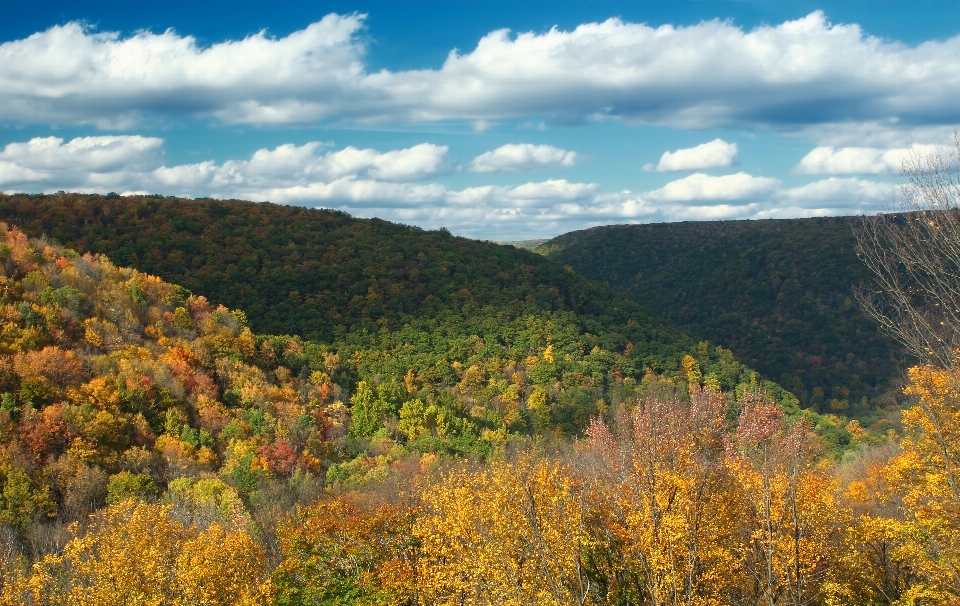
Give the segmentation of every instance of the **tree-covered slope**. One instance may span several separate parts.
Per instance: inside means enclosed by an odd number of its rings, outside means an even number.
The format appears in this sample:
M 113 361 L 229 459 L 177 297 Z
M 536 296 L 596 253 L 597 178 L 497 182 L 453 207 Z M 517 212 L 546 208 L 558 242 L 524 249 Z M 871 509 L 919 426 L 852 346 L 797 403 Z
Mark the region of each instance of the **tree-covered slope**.
M 551 421 L 569 431 L 581 429 L 609 389 L 625 379 L 640 382 L 649 372 L 685 377 L 681 360 L 690 353 L 699 363 L 702 380 L 711 375 L 724 390 L 759 380 L 726 350 L 703 342 L 655 316 L 635 302 L 534 252 L 376 220 L 356 219 L 342 212 L 239 201 L 189 200 L 158 196 L 40 195 L 0 195 L 0 220 L 8 219 L 30 236 L 48 236 L 72 248 L 107 255 L 114 261 L 203 293 L 214 303 L 242 309 L 256 333 L 291 335 L 330 345 L 352 364 L 348 383 L 367 378 L 376 383 L 396 381 L 409 371 L 446 384 L 457 383 L 472 363 L 453 373 L 449 366 L 479 356 L 483 382 L 504 380 L 552 344 L 558 350 L 557 363 L 528 385 L 542 387 L 553 408 Z M 617 356 L 598 365 L 577 366 L 596 351 Z M 772 382 L 767 386 L 783 403 L 793 399 Z M 519 401 L 525 402 L 530 393 L 522 391 Z
M 240 500 L 252 515 L 284 498 L 294 475 L 317 489 L 326 483 L 358 486 L 387 474 L 396 460 L 419 453 L 484 453 L 524 435 L 575 430 L 606 409 L 598 401 L 632 400 L 659 378 L 636 381 L 623 378 L 628 357 L 590 342 L 563 313 L 521 317 L 498 325 L 478 325 L 445 314 L 399 331 L 379 330 L 365 346 L 353 341 L 332 346 L 291 338 L 252 334 L 243 312 L 215 305 L 159 278 L 113 264 L 106 256 L 82 255 L 45 240 L 29 240 L 23 233 L 0 223 L 0 531 L 9 525 L 28 535 L 39 523 L 80 519 L 116 496 L 184 489 L 189 478 L 217 479 L 216 491 Z M 727 353 L 717 360 L 717 375 L 734 382 L 745 370 Z M 708 371 L 709 359 L 699 356 Z
M 804 403 L 823 410 L 856 410 L 867 400 L 880 396 L 900 373 L 897 361 L 902 350 L 858 310 L 852 288 L 869 277 L 867 268 L 856 257 L 853 229 L 859 219 L 851 217 L 786 220 L 739 221 L 607 226 L 569 233 L 547 242 L 536 250 L 589 278 L 604 283 L 692 333 L 723 344 L 751 366 L 791 390 Z
M 698 343 L 684 355 L 680 342 L 664 343 L 684 357 L 677 372 L 654 373 L 629 343 L 621 350 L 606 348 L 599 336 L 583 331 L 573 311 L 537 311 L 534 306 L 519 314 L 469 302 L 391 329 L 352 333 L 333 343 L 316 343 L 293 336 L 257 335 L 248 328 L 246 313 L 219 305 L 160 278 L 112 263 L 105 255 L 80 254 L 48 240 L 30 238 L 0 222 L 0 533 L 15 528 L 15 541 L 33 542 L 38 525 L 74 521 L 129 493 L 188 500 L 197 481 L 227 500 L 233 520 L 268 515 L 275 505 L 289 508 L 305 494 L 315 496 L 324 485 L 359 487 L 389 475 L 398 461 L 446 454 L 484 456 L 533 437 L 578 435 L 598 416 L 612 417 L 622 403 L 627 409 L 647 392 L 682 394 L 702 386 L 734 407 L 748 393 L 762 388 L 792 414 L 802 414 L 793 398 L 773 384 L 764 385 L 728 351 Z M 807 415 L 833 447 L 842 447 L 854 437 L 840 420 Z
M 606 349 L 622 351 L 632 342 L 631 355 L 654 369 L 677 368 L 679 352 L 697 342 L 672 326 L 664 325 L 639 305 L 536 254 L 513 247 L 455 237 L 442 230 L 432 232 L 377 220 L 361 220 L 335 211 L 235 201 L 193 200 L 156 197 L 109 197 L 69 194 L 48 196 L 0 195 L 0 220 L 10 221 L 32 237 L 46 235 L 74 249 L 107 255 L 116 263 L 150 273 L 204 295 L 215 303 L 245 310 L 255 332 L 296 335 L 326 342 L 385 328 L 398 329 L 414 319 L 436 317 L 442 310 L 461 310 L 464 306 L 491 307 L 513 318 L 533 312 L 571 311 L 583 330 L 599 337 Z
M 911 388 L 926 402 L 904 415 L 908 438 L 901 447 L 865 432 L 858 422 L 777 405 L 759 394 L 756 376 L 727 352 L 699 344 L 682 359 L 682 373 L 624 377 L 637 371 L 629 351 L 605 351 L 596 336 L 580 331 L 574 311 L 528 311 L 519 316 L 470 302 L 392 329 L 353 333 L 332 345 L 251 333 L 244 312 L 212 305 L 206 298 L 98 255 L 81 254 L 0 224 L 0 604 L 111 604 L 133 595 L 142 604 L 407 604 L 492 603 L 602 604 L 636 602 L 637 596 L 698 594 L 719 603 L 761 603 L 772 590 L 783 594 L 799 569 L 809 603 L 874 604 L 916 588 L 944 604 L 943 550 L 929 546 L 955 544 L 942 456 L 943 442 L 931 437 L 928 410 L 951 412 L 951 372 L 915 368 Z M 820 455 L 838 455 L 828 442 L 843 435 L 855 451 L 835 464 Z M 578 415 L 590 424 L 575 444 L 562 437 Z M 891 591 L 882 583 L 907 569 L 912 573 Z M 692 558 L 700 571 L 695 584 L 683 585 Z M 650 502 L 658 503 L 659 526 L 650 522 Z M 878 543 L 893 555 L 877 560 Z M 449 455 L 472 455 L 459 465 Z M 655 578 L 646 563 L 660 561 Z

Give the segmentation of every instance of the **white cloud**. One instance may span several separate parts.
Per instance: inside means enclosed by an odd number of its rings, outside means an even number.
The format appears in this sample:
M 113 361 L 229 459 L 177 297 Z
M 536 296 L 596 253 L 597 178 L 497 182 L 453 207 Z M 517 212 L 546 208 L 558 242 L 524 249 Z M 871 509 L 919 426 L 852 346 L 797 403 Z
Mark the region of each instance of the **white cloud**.
M 904 163 L 917 156 L 926 156 L 933 153 L 948 151 L 944 147 L 933 145 L 915 145 L 910 148 L 882 149 L 871 147 L 853 147 L 835 148 L 831 146 L 821 146 L 814 149 L 806 155 L 792 171 L 796 174 L 818 175 L 823 174 L 898 174 Z
M 714 220 L 785 218 L 850 215 L 862 212 L 868 213 L 880 210 L 882 202 L 896 197 L 897 189 L 895 185 L 852 178 L 830 178 L 794 188 L 783 188 L 777 180 L 765 180 L 740 173 L 733 179 L 718 177 L 694 180 L 688 178 L 675 181 L 658 190 L 636 194 L 629 192 L 611 195 L 597 195 L 593 201 L 593 208 L 584 213 L 592 225 L 620 222 L 703 221 Z
M 96 33 L 78 23 L 71 23 L 0 45 L 0 99 L 3 120 L 25 122 L 99 123 L 107 126 L 131 121 L 144 114 L 173 115 L 215 115 L 226 121 L 263 124 L 314 121 L 350 115 L 358 81 L 363 74 L 363 45 L 354 37 L 363 24 L 361 15 L 330 15 L 282 39 L 269 38 L 266 32 L 201 48 L 192 36 L 182 37 L 171 29 L 159 35 L 143 31 L 125 39 L 116 33 Z
M 952 100 L 960 90 L 960 58 L 954 55 L 960 46 L 960 37 L 913 47 L 865 36 L 858 25 L 832 25 L 819 11 L 801 19 L 745 31 L 729 22 L 710 21 L 687 27 L 664 26 L 657 28 L 615 20 L 581 25 L 571 31 L 552 30 L 543 34 L 523 33 L 512 37 L 506 30 L 491 32 L 468 54 L 451 53 L 440 70 L 371 74 L 365 82 L 392 94 L 400 115 L 412 120 L 467 119 L 500 119 L 519 116 L 551 115 L 557 121 L 583 121 L 595 116 L 612 116 L 683 127 L 700 127 L 749 123 L 796 129 L 805 125 L 836 122 L 897 119 L 905 123 L 953 123 L 960 115 Z
M 162 157 L 162 139 L 138 136 L 97 136 L 93 137 L 78 137 L 66 143 L 59 137 L 34 138 L 26 142 L 9 143 L 0 154 L 0 187 L 12 186 L 23 189 L 45 187 L 51 183 L 63 184 L 61 188 L 82 189 L 95 187 L 107 182 L 117 182 L 119 187 L 124 187 L 127 172 L 140 172 L 159 163 Z
M 577 153 L 546 145 L 520 144 L 508 144 L 477 156 L 470 164 L 470 170 L 477 173 L 498 172 L 529 171 L 551 166 L 559 166 L 568 167 L 573 165 L 577 158 Z
M 745 30 L 728 21 L 708 21 L 685 27 L 652 27 L 613 19 L 580 25 L 573 30 L 511 35 L 506 29 L 488 33 L 470 53 L 451 52 L 441 67 L 397 72 L 367 72 L 361 15 L 330 16 L 284 38 L 272 38 L 263 33 L 202 48 L 194 38 L 171 31 L 123 36 L 116 33 L 97 33 L 72 22 L 0 46 L 0 120 L 16 123 L 93 123 L 105 126 L 134 123 L 149 116 L 214 116 L 228 123 L 283 124 L 352 121 L 414 121 L 462 120 L 482 128 L 501 119 L 528 118 L 573 123 L 609 116 L 682 127 L 749 125 L 828 134 L 830 124 L 848 130 L 866 123 L 897 131 L 960 123 L 960 36 L 911 46 L 868 36 L 856 25 L 831 24 L 820 11 L 797 20 Z
M 537 201 L 548 200 L 552 201 L 561 200 L 567 201 L 583 199 L 596 191 L 597 187 L 595 184 L 588 184 L 572 183 L 562 180 L 550 180 L 540 183 L 528 183 L 514 188 L 511 192 L 511 198 L 516 200 Z
M 603 192 L 597 183 L 580 183 L 559 179 L 505 185 L 481 185 L 459 189 L 421 179 L 443 174 L 450 166 L 447 147 L 426 144 L 383 152 L 350 148 L 324 151 L 324 145 L 318 142 L 259 150 L 246 159 L 165 166 L 161 139 L 134 136 L 114 137 L 83 137 L 67 142 L 55 137 L 8 144 L 0 154 L 0 191 L 160 192 L 188 197 L 209 196 L 337 208 L 357 215 L 418 224 L 430 228 L 445 226 L 459 234 L 504 240 L 555 234 L 594 225 L 633 221 L 667 221 L 838 215 L 877 210 L 881 202 L 896 197 L 896 186 L 857 178 L 833 177 L 788 189 L 775 179 L 741 173 L 719 176 L 694 173 L 647 192 Z
M 10 143 L 0 154 L 0 186 L 8 191 L 16 189 L 66 189 L 84 191 L 99 191 L 103 183 L 114 182 L 117 188 L 131 188 L 135 191 L 161 190 L 179 193 L 201 192 L 239 195 L 255 192 L 262 188 L 290 187 L 312 182 L 334 183 L 339 180 L 414 181 L 447 173 L 454 167 L 448 156 L 448 147 L 425 143 L 408 148 L 381 153 L 372 149 L 347 148 L 318 155 L 323 144 L 314 141 L 303 145 L 284 144 L 272 150 L 260 149 L 247 160 L 230 160 L 218 165 L 211 161 L 169 167 L 161 165 L 163 139 L 134 136 L 98 136 L 78 138 L 66 143 L 56 137 L 36 138 L 24 143 Z
M 452 163 L 447 155 L 448 147 L 424 143 L 405 149 L 381 153 L 371 149 L 359 150 L 350 146 L 339 152 L 328 153 L 324 158 L 324 175 L 330 177 L 364 174 L 370 178 L 389 181 L 417 180 L 447 172 L 452 169 Z
M 318 142 L 311 142 L 299 147 L 291 144 L 282 145 L 273 150 L 259 149 L 249 161 L 229 161 L 220 168 L 220 174 L 238 184 L 242 183 L 253 186 L 265 182 L 299 182 L 305 180 L 332 180 L 358 177 L 384 181 L 405 181 L 418 180 L 447 173 L 454 167 L 448 155 L 448 147 L 425 143 L 408 148 L 381 153 L 373 149 L 359 149 L 352 147 L 318 156 L 314 152 L 322 145 Z
M 893 199 L 897 194 L 897 187 L 891 183 L 876 182 L 854 178 L 844 178 L 830 177 L 830 178 L 786 190 L 780 193 L 780 199 L 792 208 L 813 209 L 823 209 L 828 208 L 834 210 L 834 214 L 851 214 L 859 212 L 869 212 L 878 210 L 882 201 Z
M 362 209 L 375 208 L 385 212 L 379 216 L 388 215 L 400 208 L 433 205 L 443 202 L 447 195 L 446 187 L 436 184 L 394 183 L 362 179 L 341 178 L 330 182 L 316 182 L 252 190 L 245 194 L 247 198 L 257 201 L 269 201 L 288 204 L 302 204 L 308 206 L 328 206 L 338 208 Z
M 14 161 L 23 166 L 44 171 L 54 171 L 70 169 L 98 172 L 110 172 L 132 164 L 154 161 L 158 158 L 164 141 L 158 138 L 135 136 L 95 136 L 93 137 L 78 137 L 65 144 L 63 139 L 56 137 L 34 138 L 24 143 L 9 143 L 0 154 L 0 159 L 7 161 Z
M 656 166 L 648 164 L 643 167 L 645 171 L 667 172 L 689 170 L 699 170 L 713 168 L 729 167 L 736 162 L 738 153 L 737 145 L 718 138 L 710 142 L 699 145 L 692 148 L 680 149 L 673 152 L 668 151 L 664 153 Z
M 797 130 L 796 135 L 803 140 L 814 141 L 820 146 L 845 147 L 865 146 L 885 149 L 906 148 L 918 141 L 934 144 L 948 145 L 953 143 L 956 122 L 929 125 L 902 123 L 896 117 L 881 121 L 848 121 L 807 125 Z
M 647 198 L 660 202 L 676 202 L 738 200 L 753 199 L 764 196 L 768 196 L 780 185 L 780 181 L 773 178 L 752 176 L 743 172 L 730 175 L 714 176 L 698 173 L 673 181 L 658 189 L 645 194 Z

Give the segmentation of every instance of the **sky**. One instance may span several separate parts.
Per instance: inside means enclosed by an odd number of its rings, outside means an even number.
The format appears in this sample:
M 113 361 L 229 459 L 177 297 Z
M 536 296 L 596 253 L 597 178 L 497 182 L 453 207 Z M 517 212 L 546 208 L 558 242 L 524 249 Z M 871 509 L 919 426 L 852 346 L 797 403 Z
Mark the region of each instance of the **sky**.
M 87 1 L 21 3 L 0 0 L 0 192 L 68 191 L 229 198 L 328 208 L 481 239 L 507 241 L 551 237 L 573 230 L 607 224 L 849 215 L 876 211 L 895 202 L 901 163 L 931 153 L 951 153 L 960 112 L 960 2 L 679 0 L 668 2 L 581 0 L 368 0 L 243 2 Z

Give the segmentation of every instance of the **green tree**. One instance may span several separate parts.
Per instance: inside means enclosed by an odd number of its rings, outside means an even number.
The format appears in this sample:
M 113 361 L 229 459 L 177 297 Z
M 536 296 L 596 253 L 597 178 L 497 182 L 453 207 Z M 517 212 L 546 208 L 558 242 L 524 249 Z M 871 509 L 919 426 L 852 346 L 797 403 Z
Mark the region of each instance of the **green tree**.
M 363 437 L 372 435 L 381 427 L 386 406 L 384 402 L 377 397 L 367 381 L 360 381 L 357 386 L 357 390 L 351 399 L 351 423 L 350 434 L 356 437 Z

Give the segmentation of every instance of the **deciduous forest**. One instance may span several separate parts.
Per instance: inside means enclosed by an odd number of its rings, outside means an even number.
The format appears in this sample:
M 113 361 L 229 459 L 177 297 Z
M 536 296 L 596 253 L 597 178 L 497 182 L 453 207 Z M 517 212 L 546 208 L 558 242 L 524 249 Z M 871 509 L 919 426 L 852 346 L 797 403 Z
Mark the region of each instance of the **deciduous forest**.
M 892 396 L 893 383 L 908 365 L 901 346 L 881 332 L 875 323 L 860 312 L 853 290 L 870 278 L 870 271 L 857 255 L 853 230 L 862 222 L 857 216 L 779 220 L 694 222 L 662 224 L 606 226 L 565 234 L 538 246 L 537 251 L 627 296 L 689 332 L 723 344 L 745 362 L 796 395 L 804 406 L 856 416 L 880 405 Z
M 824 405 L 715 342 L 673 326 L 661 308 L 653 311 L 534 252 L 323 211 L 242 202 L 72 195 L 0 197 L 0 315 L 0 604 L 769 604 L 946 604 L 960 597 L 957 453 L 960 435 L 956 371 L 931 365 L 911 368 L 905 392 L 884 402 L 877 395 L 888 375 L 862 373 L 863 408 Z M 830 380 L 840 382 L 851 369 L 835 367 Z

